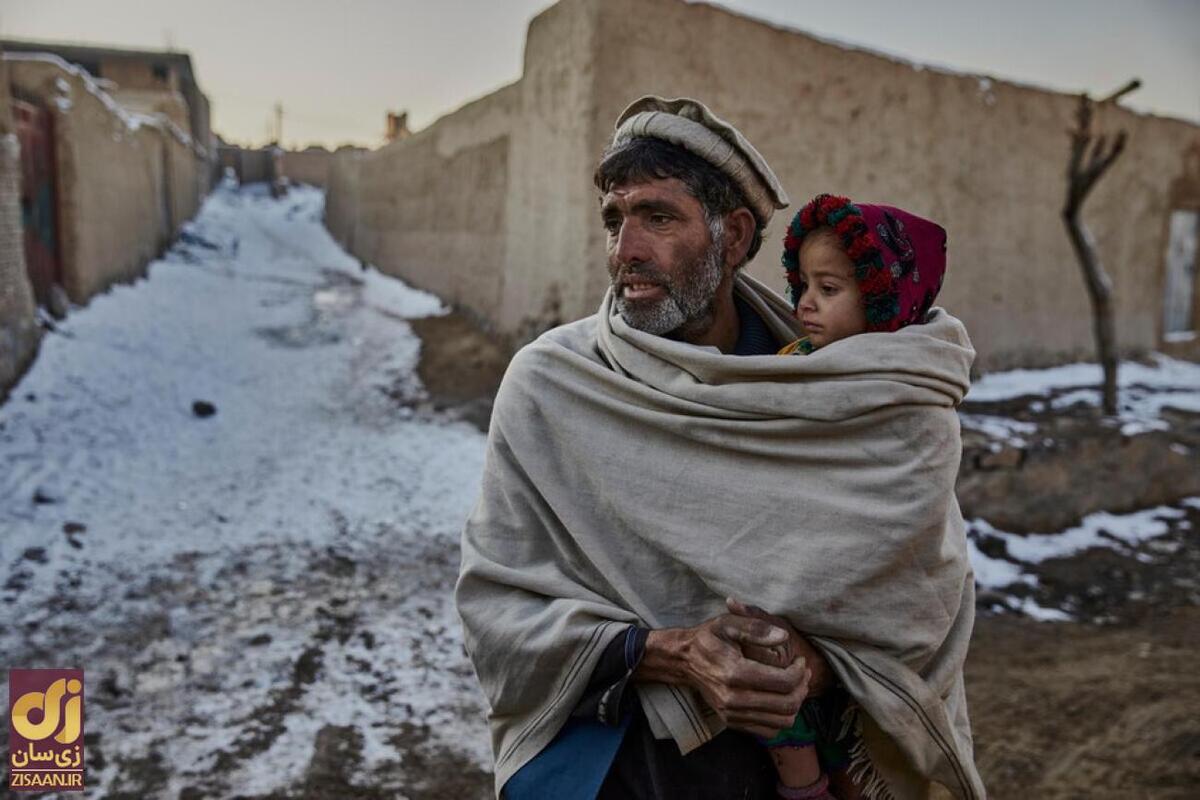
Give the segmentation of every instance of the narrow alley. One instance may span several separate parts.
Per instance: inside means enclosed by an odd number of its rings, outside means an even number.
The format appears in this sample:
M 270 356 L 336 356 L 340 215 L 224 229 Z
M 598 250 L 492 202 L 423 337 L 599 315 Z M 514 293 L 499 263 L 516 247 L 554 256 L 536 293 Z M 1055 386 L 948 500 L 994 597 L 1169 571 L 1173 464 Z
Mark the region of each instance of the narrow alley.
M 477 491 L 484 441 L 477 429 L 430 411 L 414 373 L 420 345 L 407 320 L 445 313 L 439 300 L 361 266 L 334 243 L 321 224 L 323 193 L 303 186 L 274 201 L 262 185 L 238 189 L 229 183 L 218 188 L 146 280 L 113 289 L 47 335 L 37 363 L 0 412 L 0 445 L 7 466 L 0 474 L 0 560 L 6 567 L 0 647 L 10 666 L 87 665 L 87 771 L 91 791 L 106 797 L 330 796 L 349 797 L 439 796 L 459 782 L 459 796 L 487 795 L 490 759 L 481 699 L 465 656 L 449 593 L 457 570 L 457 537 Z

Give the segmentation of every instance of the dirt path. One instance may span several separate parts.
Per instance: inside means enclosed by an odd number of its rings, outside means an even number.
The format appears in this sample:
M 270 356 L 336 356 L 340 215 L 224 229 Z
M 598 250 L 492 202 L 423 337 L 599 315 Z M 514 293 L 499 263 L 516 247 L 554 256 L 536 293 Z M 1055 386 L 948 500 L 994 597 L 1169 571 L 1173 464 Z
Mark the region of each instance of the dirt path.
M 1197 644 L 1200 640 L 1200 609 L 1187 607 L 1160 614 L 1152 613 L 1133 623 L 1103 627 L 1031 621 L 1013 617 L 988 617 L 978 621 L 967 667 L 967 683 L 979 765 L 994 799 L 1135 797 L 1140 798 L 1195 798 L 1200 784 L 1200 671 L 1196 668 Z

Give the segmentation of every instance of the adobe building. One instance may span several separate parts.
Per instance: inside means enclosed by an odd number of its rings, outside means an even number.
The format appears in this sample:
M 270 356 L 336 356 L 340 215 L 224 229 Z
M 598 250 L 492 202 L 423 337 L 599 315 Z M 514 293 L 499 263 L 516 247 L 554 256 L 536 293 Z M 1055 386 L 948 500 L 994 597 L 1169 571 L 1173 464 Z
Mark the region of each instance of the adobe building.
M 0 47 L 0 401 L 4 398 L 8 388 L 15 382 L 32 360 L 37 350 L 41 330 L 36 321 L 34 296 L 25 262 L 21 199 L 21 166 L 20 147 L 12 114 L 6 67 Z
M 167 247 L 181 226 L 195 214 L 210 185 L 214 155 L 208 117 L 208 101 L 197 88 L 187 55 L 8 41 L 1 43 L 0 164 L 0 346 L 0 394 L 12 384 L 32 357 L 37 336 L 28 332 L 35 316 L 27 299 L 56 313 L 64 313 L 68 301 L 81 305 L 114 283 L 140 278 L 149 262 Z M 18 237 L 10 230 L 13 187 Z
M 941 222 L 949 231 L 950 265 L 940 302 L 967 322 L 984 370 L 1094 358 L 1089 300 L 1060 216 L 1071 127 L 1078 102 L 1073 95 L 912 64 L 744 17 L 718 7 L 673 0 L 563 0 L 530 22 L 521 79 L 442 118 L 428 128 L 369 153 L 336 155 L 329 179 L 326 222 L 331 232 L 357 256 L 473 312 L 515 345 L 548 327 L 594 312 L 607 286 L 604 236 L 591 174 L 622 108 L 642 94 L 697 97 L 744 131 L 780 176 L 794 204 L 776 216 L 750 272 L 783 291 L 779 254 L 784 230 L 797 206 L 821 191 L 902 206 Z M 1126 354 L 1155 350 L 1198 356 L 1194 247 L 1185 241 L 1200 211 L 1200 125 L 1106 106 L 1096 113 L 1100 131 L 1128 131 L 1127 150 L 1091 196 L 1083 213 L 1115 285 L 1118 337 Z M 1185 320 L 1167 309 L 1168 251 L 1194 259 L 1173 265 L 1171 294 L 1194 312 Z
M 0 46 L 9 53 L 50 53 L 83 69 L 122 106 L 135 112 L 164 114 L 188 134 L 202 149 L 211 150 L 210 108 L 208 99 L 197 83 L 189 54 L 183 52 L 142 50 L 19 40 L 3 40 Z

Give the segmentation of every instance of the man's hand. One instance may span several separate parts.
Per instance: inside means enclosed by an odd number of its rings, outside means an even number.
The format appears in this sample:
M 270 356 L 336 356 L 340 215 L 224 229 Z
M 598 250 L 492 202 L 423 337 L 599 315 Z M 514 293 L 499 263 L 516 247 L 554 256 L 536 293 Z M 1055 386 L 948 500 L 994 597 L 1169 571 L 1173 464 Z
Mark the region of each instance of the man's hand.
M 791 726 L 808 692 L 810 675 L 803 658 L 793 658 L 785 664 L 769 665 L 756 662 L 743 656 L 742 647 L 784 647 L 789 639 L 788 630 L 765 620 L 746 615 L 724 614 L 692 628 L 654 630 L 649 633 L 643 658 L 635 675 L 636 680 L 683 684 L 695 688 L 728 725 L 765 737 L 774 736 L 780 730 Z
M 756 646 L 744 647 L 743 652 L 747 657 L 764 664 L 786 664 L 797 658 L 803 660 L 810 670 L 809 695 L 818 696 L 831 688 L 834 682 L 834 676 L 824 656 L 784 618 L 770 614 L 758 606 L 746 605 L 731 597 L 726 602 L 729 611 L 737 617 L 761 620 L 787 632 L 788 636 L 784 642 L 767 648 Z

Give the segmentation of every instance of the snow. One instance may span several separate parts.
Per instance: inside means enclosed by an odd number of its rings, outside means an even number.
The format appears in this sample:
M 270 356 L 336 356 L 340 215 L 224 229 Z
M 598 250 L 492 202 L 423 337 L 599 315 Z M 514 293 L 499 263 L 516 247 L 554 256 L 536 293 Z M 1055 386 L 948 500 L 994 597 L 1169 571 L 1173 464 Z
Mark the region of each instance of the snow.
M 1058 609 L 1047 608 L 1040 605 L 1030 597 L 1026 596 L 1014 605 L 1013 609 L 1037 621 L 1058 622 L 1067 622 L 1073 619 L 1071 615 Z
M 1036 578 L 1024 572 L 1021 566 L 1007 560 L 989 557 L 980 550 L 975 540 L 969 537 L 968 542 L 969 557 L 975 574 L 976 585 L 985 589 L 998 589 L 1005 588 L 1017 583 L 1036 584 Z
M 433 738 L 485 770 L 490 763 L 483 706 L 465 657 L 450 597 L 460 528 L 478 492 L 485 437 L 467 424 L 423 416 L 396 400 L 422 396 L 415 370 L 421 344 L 406 320 L 447 311 L 437 298 L 363 266 L 336 245 L 322 226 L 323 194 L 300 186 L 282 200 L 271 200 L 262 186 L 240 191 L 228 183 L 215 190 L 169 252 L 137 284 L 118 286 L 72 313 L 44 338 L 38 359 L 0 410 L 0 521 L 5 617 L 21 622 L 0 628 L 3 661 L 38 666 L 81 662 L 88 671 L 90 697 L 106 675 L 137 703 L 88 701 L 88 725 L 102 733 L 107 766 L 88 775 L 98 792 L 118 778 L 120 761 L 156 751 L 165 759 L 171 797 L 215 770 L 221 751 L 256 729 L 249 712 L 277 705 L 300 653 L 313 648 L 320 667 L 270 733 L 266 751 L 218 770 L 239 793 L 281 791 L 301 777 L 312 755 L 315 730 L 330 724 L 353 725 L 362 736 L 365 771 L 404 759 L 390 739 L 404 721 L 429 726 Z M 214 403 L 216 415 L 198 418 L 194 401 Z
M 80 81 L 85 90 L 95 97 L 132 132 L 143 126 L 154 127 L 169 133 L 181 143 L 201 155 L 205 154 L 204 148 L 163 113 L 147 114 L 132 111 L 119 104 L 90 73 L 78 65 L 70 63 L 53 53 L 7 52 L 2 54 L 3 61 L 49 63 Z M 55 78 L 55 86 L 61 94 L 54 99 L 58 108 L 65 113 L 71 111 L 70 83 L 60 76 Z
M 968 524 L 968 550 L 978 587 L 992 591 L 1011 589 L 1015 586 L 1038 586 L 1038 580 L 1030 570 L 1046 560 L 1073 556 L 1091 548 L 1104 548 L 1128 552 L 1169 533 L 1173 525 L 1182 531 L 1190 528 L 1186 509 L 1200 510 L 1200 496 L 1180 500 L 1175 506 L 1164 506 L 1123 514 L 1096 512 L 1085 517 L 1079 525 L 1054 533 L 1017 534 L 999 530 L 983 519 L 973 519 Z M 1063 621 L 1073 618 L 1062 610 L 1042 608 L 1030 597 L 1013 598 L 1009 607 L 1032 618 L 1047 621 Z M 978 544 L 982 539 L 1002 541 L 1006 557 L 993 557 L 984 553 Z
M 1122 362 L 1118 371 L 1118 415 L 1114 422 L 1121 425 L 1122 434 L 1130 436 L 1170 427 L 1162 417 L 1164 409 L 1175 409 L 1200 414 L 1200 364 L 1174 359 L 1161 354 L 1153 354 L 1148 363 Z M 1019 369 L 988 374 L 973 383 L 966 399 L 967 404 L 1009 401 L 1022 398 L 1029 399 L 1028 409 L 1039 413 L 1048 408 L 1058 411 L 1080 404 L 1096 407 L 1101 405 L 1102 370 L 1097 363 L 1076 363 L 1047 369 L 1033 370 Z M 995 415 L 963 413 L 963 425 L 1018 446 L 1024 446 L 1023 436 L 1034 432 L 1027 423 Z
M 1123 545 L 1134 546 L 1169 532 L 1169 521 L 1184 518 L 1184 510 L 1166 505 L 1121 515 L 1104 512 L 1096 512 L 1085 517 L 1079 525 L 1056 533 L 1020 535 L 1006 533 L 996 530 L 982 520 L 977 520 L 972 524 L 982 532 L 1004 539 L 1009 555 L 1024 563 L 1035 564 L 1051 558 L 1064 558 L 1094 547 L 1105 547 L 1116 549 Z
M 1047 396 L 1057 389 L 1100 386 L 1103 378 L 1101 366 L 1094 363 L 1075 363 L 1052 368 L 1033 370 L 1020 369 L 986 374 L 973 383 L 967 397 L 968 402 L 996 402 L 1028 396 Z M 1151 389 L 1172 390 L 1178 389 L 1200 395 L 1200 364 L 1175 359 L 1159 354 L 1151 356 L 1151 363 L 1122 362 L 1118 372 L 1118 386 L 1123 389 L 1138 386 Z

